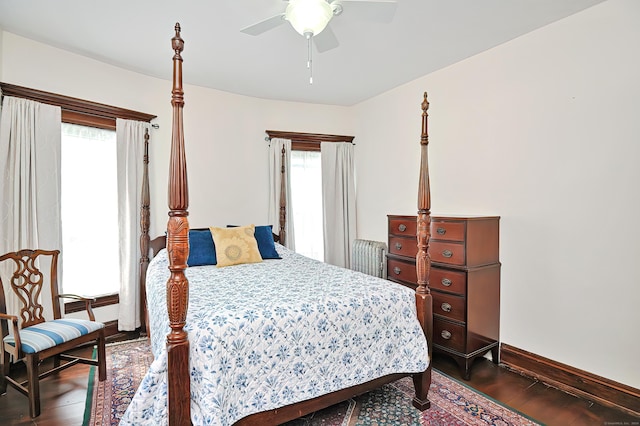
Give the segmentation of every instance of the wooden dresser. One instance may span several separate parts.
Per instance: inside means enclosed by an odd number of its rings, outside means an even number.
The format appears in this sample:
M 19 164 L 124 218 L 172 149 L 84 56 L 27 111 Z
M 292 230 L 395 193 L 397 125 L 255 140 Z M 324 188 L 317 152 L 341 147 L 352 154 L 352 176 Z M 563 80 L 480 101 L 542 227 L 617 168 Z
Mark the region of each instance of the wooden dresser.
M 499 224 L 499 217 L 447 217 L 433 216 L 431 222 L 429 252 L 431 259 L 429 284 L 433 298 L 434 326 L 434 350 L 453 357 L 458 364 L 463 377 L 468 381 L 473 360 L 491 351 L 493 362 L 498 364 L 500 301 Z M 417 285 L 415 258 L 417 251 L 416 226 L 416 216 L 406 216 L 388 215 L 388 243 L 389 251 L 387 257 L 388 279 L 415 289 Z

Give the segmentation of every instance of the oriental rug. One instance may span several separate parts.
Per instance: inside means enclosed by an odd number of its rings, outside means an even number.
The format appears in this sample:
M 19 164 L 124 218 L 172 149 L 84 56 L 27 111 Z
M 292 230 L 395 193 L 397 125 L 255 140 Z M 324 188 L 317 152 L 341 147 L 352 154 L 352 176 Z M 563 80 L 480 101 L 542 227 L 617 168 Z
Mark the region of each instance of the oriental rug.
M 512 425 L 522 426 L 529 425 L 539 425 L 535 421 L 474 390 L 466 385 L 433 369 L 431 388 L 429 394 L 431 408 L 421 413 L 412 406 L 413 384 L 410 378 L 404 378 L 358 397 L 287 423 L 286 426 L 343 426 L 428 425 L 434 426 L 497 425 L 503 426 Z M 102 383 L 95 379 L 95 366 L 90 374 L 83 426 L 116 426 L 125 411 L 153 358 L 147 338 L 138 340 L 107 345 L 107 379 Z

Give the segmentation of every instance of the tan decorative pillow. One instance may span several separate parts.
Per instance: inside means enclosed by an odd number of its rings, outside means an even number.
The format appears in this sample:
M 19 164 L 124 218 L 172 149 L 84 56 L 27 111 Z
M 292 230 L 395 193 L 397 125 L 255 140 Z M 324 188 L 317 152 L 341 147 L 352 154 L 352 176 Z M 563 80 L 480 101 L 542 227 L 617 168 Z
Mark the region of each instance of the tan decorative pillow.
M 253 224 L 250 225 L 232 228 L 222 228 L 212 227 L 210 228 L 215 246 L 217 261 L 217 267 L 221 267 L 247 263 L 255 263 L 262 262 L 262 258 L 260 254 L 255 236 L 255 228 Z

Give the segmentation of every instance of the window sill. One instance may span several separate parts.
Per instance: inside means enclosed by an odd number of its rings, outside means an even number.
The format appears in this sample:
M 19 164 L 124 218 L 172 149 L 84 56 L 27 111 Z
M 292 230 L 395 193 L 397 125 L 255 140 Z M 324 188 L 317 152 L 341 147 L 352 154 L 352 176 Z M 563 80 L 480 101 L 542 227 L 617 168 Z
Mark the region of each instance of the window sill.
M 92 305 L 93 309 L 100 307 L 112 305 L 119 303 L 119 293 L 97 296 Z M 83 311 L 85 310 L 85 302 L 81 301 L 72 301 L 64 304 L 65 315 L 66 314 Z

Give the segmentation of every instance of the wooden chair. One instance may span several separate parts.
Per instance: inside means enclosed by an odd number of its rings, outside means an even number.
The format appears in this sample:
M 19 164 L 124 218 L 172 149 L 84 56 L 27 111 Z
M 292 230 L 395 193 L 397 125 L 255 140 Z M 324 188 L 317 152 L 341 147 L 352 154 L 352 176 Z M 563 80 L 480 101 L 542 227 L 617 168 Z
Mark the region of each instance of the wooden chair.
M 7 276 L 10 286 L 20 303 L 19 315 L 7 315 L 4 284 L 0 276 L 0 323 L 2 334 L 2 352 L 0 370 L 0 395 L 6 394 L 7 382 L 29 398 L 30 417 L 34 418 L 40 415 L 39 380 L 79 362 L 98 366 L 99 380 L 103 381 L 106 377 L 105 343 L 104 324 L 95 321 L 91 305 L 92 299 L 66 294 L 59 294 L 57 276 L 58 250 L 27 250 L 0 255 L 0 268 L 14 265 L 12 276 Z M 62 318 L 60 299 L 67 298 L 85 301 L 87 311 L 90 320 L 67 318 Z M 95 341 L 97 345 L 98 360 L 93 360 L 69 355 L 64 353 L 78 346 Z M 10 354 L 14 361 L 22 360 L 26 363 L 27 381 L 20 383 L 9 376 L 10 368 Z M 43 293 L 47 292 L 47 281 L 50 285 L 52 314 L 45 319 L 45 305 Z M 53 357 L 53 368 L 40 374 L 39 365 L 43 359 Z M 49 275 L 45 274 L 50 264 Z M 9 334 L 9 323 L 13 334 Z M 61 360 L 68 361 L 61 365 Z

